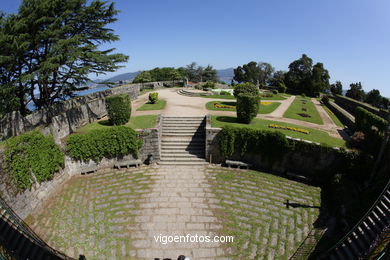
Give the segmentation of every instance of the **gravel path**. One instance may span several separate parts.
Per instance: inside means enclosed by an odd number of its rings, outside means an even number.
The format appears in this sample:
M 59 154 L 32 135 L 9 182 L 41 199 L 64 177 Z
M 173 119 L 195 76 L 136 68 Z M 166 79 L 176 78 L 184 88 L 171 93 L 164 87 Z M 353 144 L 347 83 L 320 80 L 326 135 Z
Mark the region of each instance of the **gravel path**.
M 219 101 L 228 101 L 225 99 L 213 99 L 198 97 L 189 97 L 177 94 L 177 88 L 172 89 L 162 89 L 155 91 L 159 93 L 159 98 L 167 100 L 167 106 L 162 110 L 136 111 L 136 109 L 148 101 L 148 93 L 142 95 L 132 103 L 132 116 L 159 114 L 170 115 L 204 115 L 235 116 L 237 112 L 229 111 L 219 111 L 207 110 L 205 106 L 207 103 L 214 100 Z M 283 115 L 295 98 L 295 96 L 291 96 L 285 100 L 263 100 L 261 101 L 280 102 L 281 104 L 276 110 L 269 114 L 258 114 L 257 118 L 265 119 L 289 123 L 308 127 L 319 130 L 328 132 L 331 136 L 342 139 L 340 134 L 341 130 L 331 119 L 324 109 L 320 106 L 318 101 L 314 98 L 313 101 L 317 108 L 325 124 L 321 125 L 294 119 L 284 118 Z

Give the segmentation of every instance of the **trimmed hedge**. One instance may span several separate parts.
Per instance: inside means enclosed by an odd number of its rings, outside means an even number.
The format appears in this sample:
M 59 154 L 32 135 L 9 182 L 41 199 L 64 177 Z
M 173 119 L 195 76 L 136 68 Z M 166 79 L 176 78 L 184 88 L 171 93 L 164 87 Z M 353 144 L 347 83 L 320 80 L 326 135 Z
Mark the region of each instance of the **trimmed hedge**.
M 257 114 L 259 110 L 260 101 L 260 97 L 256 95 L 256 96 L 245 94 L 239 94 L 237 98 L 236 108 L 237 114 L 237 121 L 243 123 L 249 124 L 252 120 Z
M 19 136 L 9 138 L 5 143 L 4 162 L 5 168 L 11 175 L 18 189 L 22 190 L 30 188 L 32 184 L 36 182 L 40 183 L 52 179 L 54 173 L 60 170 L 64 165 L 64 155 L 57 144 L 54 141 L 53 136 L 45 136 L 41 133 L 37 131 L 20 134 Z
M 70 157 L 76 160 L 84 161 L 88 161 L 91 159 L 98 162 L 104 157 L 109 158 L 131 154 L 137 158 L 139 150 L 142 146 L 144 140 L 137 138 L 136 132 L 131 128 L 123 126 L 115 126 L 105 129 L 94 130 L 86 134 L 73 134 L 68 137 L 66 149 Z
M 238 94 L 245 94 L 255 96 L 259 95 L 259 88 L 255 85 L 252 83 L 247 82 L 247 83 L 238 84 L 234 86 L 234 91 L 233 93 L 236 98 L 240 95 Z
M 324 144 L 318 145 L 313 143 L 309 143 L 301 141 L 297 141 L 289 139 L 283 134 L 279 132 L 248 128 L 227 126 L 220 131 L 218 139 L 221 156 L 229 157 L 238 152 L 242 156 L 246 153 L 259 153 L 271 159 L 275 159 L 282 156 L 285 153 L 290 151 L 311 152 L 317 151 L 324 152 L 336 151 L 331 147 Z M 345 150 L 341 149 L 338 153 L 343 154 Z
M 129 95 L 125 94 L 119 94 L 121 95 L 116 95 L 110 96 L 106 98 L 106 107 L 110 124 L 115 125 L 122 125 L 126 124 L 129 120 L 131 115 L 131 101 Z
M 356 131 L 361 131 L 367 134 L 372 132 L 372 126 L 376 127 L 378 130 L 379 134 L 384 134 L 386 130 L 387 126 L 387 121 L 380 117 L 359 106 L 355 110 L 355 125 Z
M 149 101 L 151 104 L 155 104 L 158 100 L 158 93 L 156 92 L 151 92 L 153 93 L 149 93 Z

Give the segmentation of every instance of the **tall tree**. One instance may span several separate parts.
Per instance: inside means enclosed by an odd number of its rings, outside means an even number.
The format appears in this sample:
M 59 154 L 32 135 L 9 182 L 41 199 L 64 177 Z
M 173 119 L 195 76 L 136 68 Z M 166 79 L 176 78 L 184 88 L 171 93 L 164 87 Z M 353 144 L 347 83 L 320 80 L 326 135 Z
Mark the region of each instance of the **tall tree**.
M 313 62 L 311 58 L 310 58 L 305 54 L 303 54 L 301 58 L 292 62 L 289 66 L 289 70 L 286 74 L 286 78 L 285 82 L 287 87 L 298 91 L 305 92 L 309 94 L 311 87 L 311 80 L 312 66 Z
M 364 101 L 374 106 L 379 107 L 381 103 L 382 99 L 382 97 L 379 90 L 375 89 L 373 89 L 367 93 Z
M 342 83 L 339 81 L 337 81 L 333 84 L 331 84 L 330 89 L 330 91 L 333 93 L 331 94 L 338 95 L 342 95 Z
M 133 80 L 132 82 L 135 83 L 142 83 L 142 86 L 144 83 L 151 82 L 153 81 L 153 79 L 150 72 L 148 71 L 143 71 L 137 75 Z
M 313 66 L 311 78 L 311 83 L 310 90 L 308 93 L 316 94 L 322 92 L 329 89 L 329 74 L 327 70 L 324 67 L 322 63 L 318 63 Z
M 245 82 L 250 82 L 254 84 L 259 87 L 263 87 L 267 85 L 268 84 L 273 72 L 274 72 L 274 68 L 268 63 L 263 62 L 257 63 L 253 61 L 252 61 L 247 64 L 245 64 L 241 67 L 242 66 L 238 66 L 235 70 L 234 68 L 234 80 L 240 83 Z
M 7 49 L 0 48 L 0 66 L 13 76 L 6 78 L 6 85 L 12 85 L 15 89 L 19 102 L 19 109 L 23 114 L 27 113 L 26 104 L 31 100 L 38 109 L 66 99 L 75 95 L 75 91 L 80 90 L 80 86 L 89 80 L 87 76 L 93 72 L 97 75 L 116 70 L 120 63 L 127 61 L 128 57 L 122 54 L 113 54 L 113 49 L 99 50 L 101 44 L 118 40 L 118 36 L 114 34 L 112 29 L 107 28 L 108 24 L 116 21 L 115 17 L 118 12 L 114 7 L 113 3 L 97 0 L 90 1 L 84 0 L 24 0 L 20 6 L 18 14 L 9 16 L 1 24 L 1 46 L 8 46 L 15 50 L 11 55 Z M 9 61 L 13 62 L 7 65 Z
M 357 83 L 351 83 L 350 85 L 350 89 L 346 91 L 346 96 L 354 99 L 359 101 L 363 101 L 365 97 L 365 93 L 362 87 L 361 81 Z
M 285 76 L 286 72 L 279 70 L 280 71 L 275 71 L 269 81 L 269 84 L 272 86 L 279 86 L 282 82 L 284 85 L 285 80 Z
M 210 65 L 208 65 L 208 66 L 204 68 L 203 73 L 202 81 L 206 81 L 217 82 L 218 80 L 217 71 Z

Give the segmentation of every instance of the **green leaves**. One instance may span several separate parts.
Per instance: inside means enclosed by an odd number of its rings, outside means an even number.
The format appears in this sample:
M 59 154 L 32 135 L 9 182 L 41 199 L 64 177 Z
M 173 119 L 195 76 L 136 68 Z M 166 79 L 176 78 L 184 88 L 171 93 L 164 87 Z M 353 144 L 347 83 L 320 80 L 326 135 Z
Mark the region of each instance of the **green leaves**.
M 129 95 L 125 94 L 120 94 L 122 95 L 114 95 L 106 98 L 106 105 L 109 121 L 112 125 L 122 125 L 126 124 L 129 120 L 131 115 L 131 103 Z
M 11 138 L 6 141 L 4 157 L 5 166 L 6 170 L 10 172 L 14 180 L 17 187 L 22 190 L 30 188 L 35 181 L 35 178 L 38 183 L 51 179 L 56 171 L 60 170 L 64 165 L 64 155 L 57 144 L 56 145 L 52 136 L 45 137 L 40 132 L 35 131 Z
M 72 159 L 83 161 L 88 161 L 91 159 L 98 162 L 104 157 L 109 158 L 131 154 L 137 158 L 139 149 L 142 147 L 143 139 L 137 139 L 136 132 L 131 128 L 123 126 L 115 126 L 107 129 L 94 130 L 86 134 L 74 134 L 69 136 L 67 142 L 67 152 Z
M 237 118 L 238 122 L 249 124 L 252 120 L 252 119 L 256 117 L 259 110 L 260 100 L 259 96 L 257 95 L 254 96 L 245 94 L 239 94 L 237 98 L 237 103 L 236 107 L 237 113 Z

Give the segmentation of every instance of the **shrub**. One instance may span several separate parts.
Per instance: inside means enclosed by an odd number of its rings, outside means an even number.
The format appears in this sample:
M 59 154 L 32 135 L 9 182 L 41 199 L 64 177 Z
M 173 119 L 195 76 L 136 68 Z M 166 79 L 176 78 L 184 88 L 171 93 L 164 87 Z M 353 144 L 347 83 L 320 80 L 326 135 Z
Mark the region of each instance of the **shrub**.
M 247 82 L 247 83 L 238 84 L 234 86 L 234 95 L 236 98 L 240 95 L 238 94 L 245 94 L 255 96 L 259 95 L 259 90 L 257 86 L 252 83 Z
M 252 120 L 257 114 L 259 109 L 260 99 L 258 95 L 254 96 L 246 94 L 239 94 L 236 105 L 237 117 L 238 122 L 249 124 Z
M 285 93 L 287 89 L 287 88 L 283 82 L 282 82 L 278 84 L 278 88 L 277 86 L 279 92 L 281 93 Z
M 17 187 L 22 190 L 30 188 L 32 184 L 36 181 L 40 183 L 44 181 L 52 179 L 55 172 L 61 169 L 64 165 L 64 155 L 57 144 L 56 145 L 52 136 L 45 136 L 41 133 L 37 131 L 20 134 L 19 136 L 9 138 L 5 143 L 4 162 L 5 168 L 11 175 Z
M 329 96 L 328 95 L 324 95 L 321 99 L 321 102 L 324 104 L 328 104 L 329 102 Z
M 209 82 L 207 82 L 202 86 L 203 90 L 207 91 L 211 89 L 214 89 L 215 87 L 215 83 L 213 82 L 207 81 Z
M 304 98 L 307 96 L 305 95 L 307 94 L 303 93 L 300 95 Z
M 129 95 L 125 94 L 121 94 L 119 95 L 114 95 L 106 98 L 106 107 L 110 124 L 115 125 L 121 125 L 125 124 L 129 121 L 131 114 L 131 103 Z
M 99 162 L 103 157 L 110 158 L 131 154 L 135 157 L 138 157 L 139 150 L 142 146 L 142 139 L 138 139 L 135 131 L 129 127 L 121 126 L 116 126 L 105 129 L 94 130 L 86 134 L 73 134 L 68 137 L 66 149 L 70 157 L 76 160 L 85 161 L 93 160 Z
M 154 93 L 149 93 L 149 102 L 153 104 L 155 104 L 158 100 L 158 93 L 156 92 L 152 92 Z
M 277 95 L 279 93 L 278 90 L 275 89 L 271 92 L 275 95 Z
M 362 149 L 364 147 L 365 135 L 363 132 L 357 131 L 359 132 L 356 132 L 352 135 L 350 140 L 349 143 L 350 146 L 355 148 Z
M 221 90 L 220 95 L 229 95 L 230 97 L 231 93 L 227 91 L 222 91 Z

